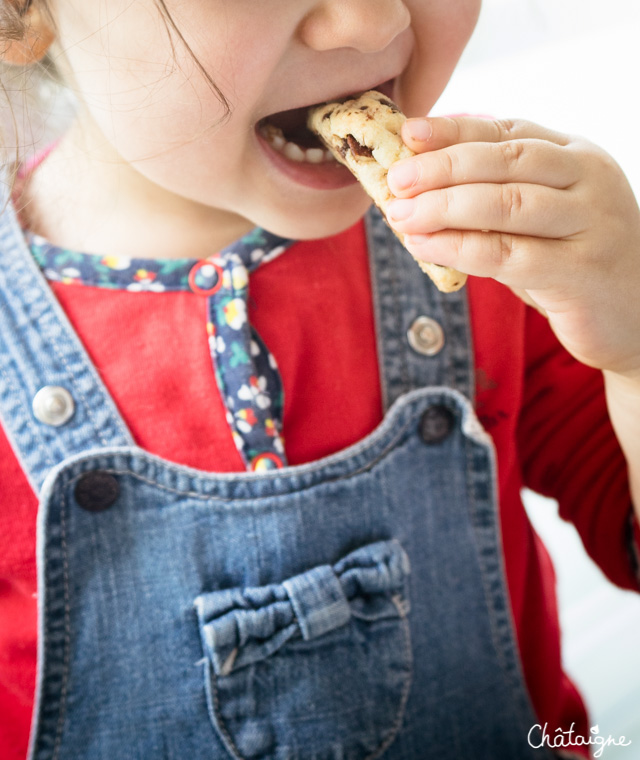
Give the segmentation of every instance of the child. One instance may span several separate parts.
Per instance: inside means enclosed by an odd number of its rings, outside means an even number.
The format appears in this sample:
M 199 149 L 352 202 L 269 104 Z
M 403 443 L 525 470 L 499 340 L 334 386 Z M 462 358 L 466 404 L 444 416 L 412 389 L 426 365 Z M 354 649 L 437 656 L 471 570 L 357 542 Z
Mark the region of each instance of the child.
M 0 226 L 0 445 L 1 511 L 0 756 L 29 758 L 390 758 L 585 758 L 591 730 L 580 698 L 562 670 L 552 567 L 519 502 L 523 484 L 556 498 L 609 578 L 624 588 L 637 589 L 640 452 L 640 211 L 619 167 L 594 145 L 527 123 L 464 118 L 427 119 L 474 27 L 481 0 L 233 0 L 1 0 L 5 62 L 24 67 L 48 54 L 78 101 L 77 117 L 58 143 L 18 169 Z M 403 138 L 418 155 L 392 167 L 388 183 L 396 196 L 390 221 L 416 257 L 476 275 L 455 295 L 437 292 L 376 214 L 352 177 L 313 142 L 304 127 L 307 106 L 370 88 L 382 89 L 410 116 Z M 37 511 L 37 603 L 34 543 Z

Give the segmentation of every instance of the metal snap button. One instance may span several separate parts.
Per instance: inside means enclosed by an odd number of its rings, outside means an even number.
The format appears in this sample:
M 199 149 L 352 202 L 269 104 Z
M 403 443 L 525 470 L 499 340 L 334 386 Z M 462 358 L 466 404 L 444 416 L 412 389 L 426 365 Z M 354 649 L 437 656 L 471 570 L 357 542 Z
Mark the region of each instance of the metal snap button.
M 444 332 L 440 324 L 435 320 L 426 316 L 418 316 L 411 325 L 407 333 L 408 342 L 413 350 L 422 355 L 429 356 L 433 356 L 439 353 L 443 347 L 445 342 Z
M 75 403 L 69 391 L 63 387 L 59 386 L 44 386 L 35 395 L 32 402 L 32 408 L 36 419 L 45 424 L 56 427 L 64 424 L 73 416 L 75 409 Z
M 435 405 L 428 408 L 422 415 L 419 425 L 419 433 L 423 442 L 430 445 L 440 443 L 450 434 L 454 427 L 455 423 L 455 418 L 452 412 L 447 407 L 440 405 Z
M 119 484 L 115 477 L 104 471 L 93 471 L 82 475 L 78 480 L 74 492 L 74 496 L 77 503 L 82 509 L 92 512 L 104 511 L 114 504 L 120 493 Z

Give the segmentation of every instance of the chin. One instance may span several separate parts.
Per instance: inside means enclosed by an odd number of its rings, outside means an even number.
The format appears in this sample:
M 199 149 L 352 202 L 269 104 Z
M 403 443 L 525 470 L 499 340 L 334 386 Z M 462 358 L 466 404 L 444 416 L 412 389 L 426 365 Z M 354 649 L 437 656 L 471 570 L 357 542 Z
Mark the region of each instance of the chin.
M 354 198 L 354 192 L 349 193 L 350 197 L 343 203 L 320 204 L 315 208 L 305 207 L 293 213 L 290 209 L 267 212 L 263 215 L 256 214 L 253 220 L 255 224 L 277 235 L 291 239 L 300 240 L 319 239 L 336 235 L 356 224 L 364 215 L 370 207 L 372 203 L 371 199 L 358 187 L 358 191 Z

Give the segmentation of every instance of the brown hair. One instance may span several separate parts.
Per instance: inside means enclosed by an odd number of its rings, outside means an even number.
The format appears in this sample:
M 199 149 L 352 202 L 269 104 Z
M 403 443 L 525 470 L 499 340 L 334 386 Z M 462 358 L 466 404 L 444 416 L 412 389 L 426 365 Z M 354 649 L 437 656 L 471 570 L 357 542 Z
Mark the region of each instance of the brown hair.
M 47 0 L 0 0 L 0 53 L 3 41 L 20 40 L 25 35 L 25 15 L 30 6 L 37 3 L 39 8 L 45 12 L 51 25 L 55 24 L 47 6 Z M 154 0 L 161 14 L 174 54 L 175 52 L 174 40 L 184 47 L 190 55 L 201 73 L 224 107 L 227 117 L 230 112 L 230 105 L 227 99 L 194 53 L 175 22 L 164 0 Z M 46 57 L 44 66 L 53 74 L 55 69 L 51 60 Z
M 7 40 L 19 40 L 23 37 L 25 29 L 24 14 L 31 4 L 31 0 L 27 0 L 21 7 L 17 7 L 15 3 L 4 0 L 0 0 L 0 39 Z
M 172 50 L 174 53 L 173 42 L 173 36 L 175 35 L 191 56 L 199 70 L 224 107 L 226 112 L 225 116 L 228 116 L 231 110 L 229 102 L 223 93 L 215 83 L 211 76 L 203 66 L 191 49 L 189 45 L 180 31 L 166 5 L 165 0 L 154 0 L 161 12 L 165 25 L 166 30 L 172 45 Z

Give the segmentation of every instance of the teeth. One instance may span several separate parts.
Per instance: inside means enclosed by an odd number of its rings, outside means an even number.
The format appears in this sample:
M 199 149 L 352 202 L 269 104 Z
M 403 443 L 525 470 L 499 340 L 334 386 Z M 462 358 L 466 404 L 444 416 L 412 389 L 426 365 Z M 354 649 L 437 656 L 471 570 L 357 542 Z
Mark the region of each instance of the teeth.
M 319 148 L 306 149 L 306 160 L 311 163 L 322 163 L 325 159 L 326 151 Z
M 287 141 L 285 139 L 282 134 L 274 134 L 269 137 L 269 141 L 277 150 L 281 151 L 285 146 Z
M 281 129 L 270 124 L 266 123 L 260 126 L 260 130 L 261 134 L 274 149 L 293 161 L 302 163 L 306 162 L 316 164 L 336 161 L 329 150 L 324 150 L 321 148 L 303 148 L 295 143 L 286 140 Z
M 296 144 L 287 141 L 282 152 L 285 156 L 291 160 L 298 162 L 303 162 L 306 158 L 306 151 L 304 151 Z

